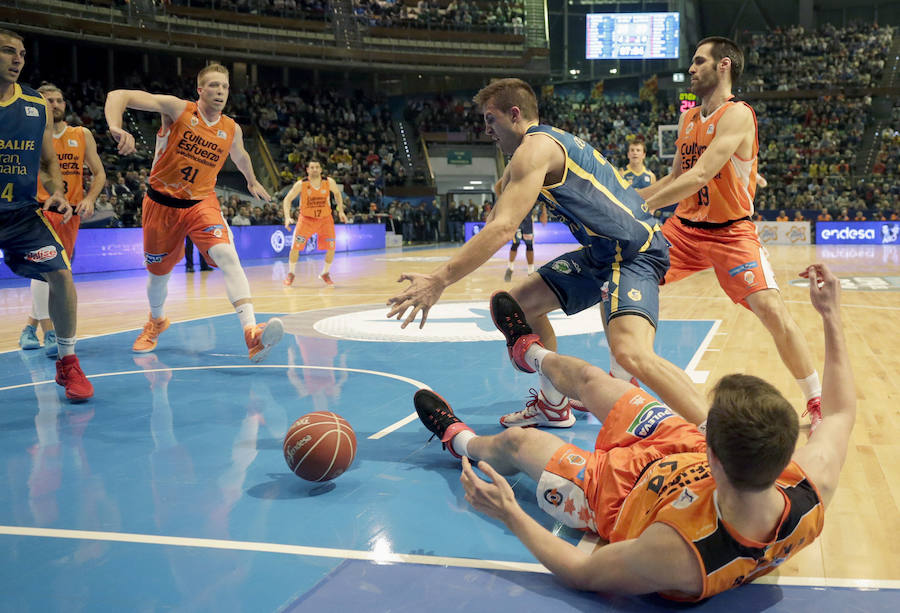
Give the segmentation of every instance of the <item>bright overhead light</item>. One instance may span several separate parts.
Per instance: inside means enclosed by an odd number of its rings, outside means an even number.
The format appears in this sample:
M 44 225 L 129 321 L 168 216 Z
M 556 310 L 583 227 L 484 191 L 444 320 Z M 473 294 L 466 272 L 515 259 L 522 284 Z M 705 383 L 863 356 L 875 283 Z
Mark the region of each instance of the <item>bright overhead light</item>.
M 609 70 L 610 74 L 616 74 L 618 73 L 618 69 L 616 68 L 612 68 Z
M 461 189 L 468 190 L 474 190 L 475 188 L 474 186 L 468 185 L 467 186 L 463 186 L 463 188 Z
M 480 180 L 470 180 L 469 183 L 473 185 L 482 185 L 484 182 Z

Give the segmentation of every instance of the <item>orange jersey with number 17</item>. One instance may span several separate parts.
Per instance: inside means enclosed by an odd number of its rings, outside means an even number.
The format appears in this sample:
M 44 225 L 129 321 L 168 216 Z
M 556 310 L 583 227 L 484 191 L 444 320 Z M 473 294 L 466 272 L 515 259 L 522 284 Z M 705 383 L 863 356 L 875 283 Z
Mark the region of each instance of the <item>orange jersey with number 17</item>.
M 184 111 L 166 130 L 164 126 L 157 135 L 155 156 L 149 179 L 150 186 L 157 191 L 175 198 L 190 200 L 201 200 L 214 193 L 217 177 L 229 154 L 237 125 L 232 118 L 222 114 L 216 122 L 208 124 L 203 118 L 195 102 L 188 102 Z
M 321 180 L 319 188 L 315 188 L 309 180 L 304 180 L 301 184 L 300 212 L 303 217 L 316 218 L 331 217 L 330 191 L 330 182 L 325 176 Z
M 68 203 L 76 205 L 84 198 L 83 179 L 83 167 L 85 159 L 85 150 L 86 144 L 83 127 L 68 126 L 58 135 L 54 134 L 53 139 L 54 150 L 56 154 L 64 183 L 64 190 Z M 46 190 L 42 182 L 38 181 L 37 200 L 42 203 L 46 201 L 50 195 Z
M 743 159 L 734 153 L 714 178 L 697 192 L 680 201 L 675 212 L 677 216 L 694 222 L 723 223 L 747 217 L 754 213 L 753 199 L 755 194 L 758 158 L 758 132 L 755 114 L 750 106 L 743 102 L 728 100 L 708 118 L 702 118 L 701 107 L 694 107 L 685 113 L 676 143 L 681 160 L 681 173 L 691 169 L 715 137 L 720 118 L 733 104 L 744 104 L 753 113 L 754 125 L 754 139 L 751 159 Z

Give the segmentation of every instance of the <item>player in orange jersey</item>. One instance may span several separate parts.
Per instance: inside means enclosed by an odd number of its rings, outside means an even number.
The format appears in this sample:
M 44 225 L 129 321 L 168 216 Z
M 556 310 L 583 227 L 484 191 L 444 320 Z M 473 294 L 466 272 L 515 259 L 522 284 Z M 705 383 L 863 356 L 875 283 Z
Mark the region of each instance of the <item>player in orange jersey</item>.
M 270 196 L 256 178 L 249 156 L 244 147 L 242 130 L 234 120 L 222 113 L 228 98 L 229 76 L 227 69 L 219 64 L 210 64 L 199 72 L 197 78 L 198 102 L 190 102 L 170 95 L 152 94 L 137 90 L 115 90 L 107 95 L 105 115 L 121 156 L 135 152 L 135 138 L 122 128 L 122 115 L 127 108 L 159 113 L 162 119 L 147 192 L 142 205 L 142 219 L 145 261 L 149 273 L 147 290 L 150 306 L 149 320 L 133 345 L 134 352 L 145 353 L 156 349 L 159 335 L 170 326 L 164 312 L 168 280 L 175 265 L 184 256 L 184 238 L 189 235 L 205 259 L 223 272 L 227 296 L 239 316 L 251 361 L 259 362 L 283 336 L 283 323 L 275 317 L 267 323 L 257 325 L 248 282 L 233 244 L 230 229 L 220 210 L 220 204 L 214 190 L 218 174 L 229 155 L 246 180 L 250 194 L 264 201 L 270 200 Z
M 71 261 L 74 257 L 74 246 L 82 218 L 90 218 L 94 212 L 94 204 L 106 182 L 105 170 L 97 152 L 95 139 L 87 128 L 68 125 L 65 120 L 66 102 L 60 89 L 53 84 L 44 84 L 36 90 L 46 99 L 53 118 L 53 143 L 63 178 L 63 189 L 67 199 L 74 207 L 74 215 L 67 223 L 63 223 L 63 215 L 54 211 L 47 211 L 45 215 L 59 238 Z M 37 349 L 41 346 L 36 334 L 36 328 L 39 323 L 44 333 L 44 347 L 47 356 L 56 359 L 58 352 L 55 330 L 49 315 L 49 286 L 44 280 L 31 279 L 32 310 L 27 323 L 21 334 L 19 344 L 22 349 Z M 83 166 L 88 165 L 92 176 L 89 190 L 85 195 L 83 184 Z M 39 203 L 44 203 L 51 196 L 39 180 L 37 197 Z
M 756 117 L 750 105 L 732 99 L 732 84 L 740 77 L 744 63 L 743 54 L 734 42 L 722 37 L 711 37 L 698 42 L 690 69 L 692 92 L 702 99 L 702 105 L 686 111 L 680 118 L 676 152 L 671 174 L 640 192 L 652 211 L 678 201 L 675 215 L 663 226 L 663 232 L 670 244 L 670 267 L 663 283 L 677 281 L 701 270 L 714 268 L 720 285 L 733 301 L 753 311 L 771 334 L 782 360 L 796 379 L 806 398 L 812 429 L 820 422 L 821 383 L 802 332 L 786 308 L 767 257 L 751 218 L 754 213 L 754 197 L 757 185 L 758 139 Z
M 414 400 L 420 419 L 462 462 L 461 481 L 472 507 L 502 521 L 550 571 L 572 588 L 609 593 L 639 594 L 657 592 L 671 599 L 697 601 L 751 581 L 772 571 L 822 533 L 825 508 L 834 496 L 857 412 L 854 383 L 841 323 L 838 279 L 824 266 L 816 263 L 800 274 L 810 280 L 810 300 L 823 319 L 826 351 L 822 403 L 825 418 L 804 446 L 795 450 L 799 429 L 796 412 L 776 388 L 756 377 L 740 374 L 726 376 L 717 383 L 708 415 L 706 435 L 643 391 L 579 359 L 545 350 L 524 321 L 524 313 L 508 294 L 491 308 L 523 323 L 512 336 L 517 355 L 552 380 L 555 387 L 572 398 L 578 398 L 602 423 L 594 450 L 583 450 L 546 431 L 532 428 L 510 428 L 497 435 L 479 436 L 457 418 L 445 400 L 430 390 L 419 390 Z M 589 553 L 559 539 L 523 511 L 504 476 L 525 471 L 537 484 L 537 501 L 541 509 L 569 527 L 594 532 L 611 543 Z M 475 475 L 469 457 L 490 480 Z
M 317 234 L 320 248 L 324 246 L 326 253 L 324 266 L 319 278 L 330 287 L 334 285 L 329 273 L 335 252 L 335 230 L 330 201 L 332 194 L 335 198 L 338 215 L 342 223 L 347 223 L 341 192 L 333 178 L 323 177 L 321 164 L 318 160 L 312 159 L 307 163 L 307 179 L 297 181 L 282 201 L 285 227 L 289 229 L 293 221 L 290 214 L 290 206 L 295 198 L 300 197 L 300 206 L 298 220 L 292 236 L 291 249 L 289 256 L 289 271 L 284 281 L 284 286 L 289 286 L 293 283 L 295 276 L 294 272 L 300 251 L 304 249 L 307 241 L 313 234 Z

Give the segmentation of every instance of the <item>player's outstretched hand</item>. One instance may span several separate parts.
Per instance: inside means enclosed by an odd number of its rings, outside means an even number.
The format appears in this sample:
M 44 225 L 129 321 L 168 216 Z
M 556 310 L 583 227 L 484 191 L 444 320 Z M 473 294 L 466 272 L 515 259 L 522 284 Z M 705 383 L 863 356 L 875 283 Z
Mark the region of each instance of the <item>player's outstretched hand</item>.
M 248 192 L 256 198 L 266 203 L 271 202 L 271 197 L 262 185 L 257 181 L 248 182 Z
M 408 310 L 412 309 L 410 314 L 401 325 L 402 330 L 416 319 L 420 311 L 422 315 L 419 327 L 421 329 L 425 324 L 429 310 L 439 299 L 445 286 L 433 275 L 412 273 L 402 273 L 397 282 L 410 281 L 410 286 L 402 293 L 388 299 L 387 305 L 392 307 L 387 315 L 388 319 L 396 316 L 398 320 L 402 319 Z
M 120 128 L 110 127 L 110 132 L 112 137 L 117 144 L 117 151 L 119 155 L 130 155 L 136 151 L 135 140 L 133 136 L 128 132 Z
M 823 317 L 837 313 L 840 301 L 840 281 L 825 264 L 817 263 L 811 265 L 798 276 L 809 279 L 810 300 L 814 307 Z
M 62 220 L 63 224 L 67 223 L 71 218 L 73 214 L 73 209 L 61 192 L 57 192 L 52 195 L 43 203 L 42 208 L 45 211 L 50 210 L 63 214 L 63 219 Z
M 460 480 L 466 492 L 466 500 L 478 511 L 502 521 L 514 510 L 518 507 L 513 491 L 506 479 L 494 470 L 486 461 L 478 462 L 478 468 L 492 480 L 489 482 L 479 477 L 474 471 L 468 458 L 463 457 Z

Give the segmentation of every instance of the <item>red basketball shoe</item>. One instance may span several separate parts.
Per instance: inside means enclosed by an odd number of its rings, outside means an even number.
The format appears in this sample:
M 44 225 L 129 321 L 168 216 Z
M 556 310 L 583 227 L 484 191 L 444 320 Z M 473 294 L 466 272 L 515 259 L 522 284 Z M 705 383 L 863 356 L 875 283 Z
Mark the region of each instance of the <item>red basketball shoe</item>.
M 295 277 L 294 273 L 288 273 L 284 279 L 282 284 L 286 287 L 290 287 L 294 281 Z
M 453 450 L 451 442 L 455 435 L 464 430 L 474 432 L 470 427 L 456 417 L 451 407 L 442 397 L 430 390 L 420 389 L 414 394 L 414 404 L 418 415 L 423 424 L 433 433 L 432 439 L 435 435 L 441 440 L 443 448 L 447 449 L 456 458 L 462 457 Z
M 76 356 L 72 354 L 63 357 L 56 361 L 56 382 L 65 388 L 66 397 L 73 402 L 83 402 L 91 398 L 94 394 L 94 390 L 92 385 L 85 375 L 80 367 L 79 362 Z
M 515 368 L 523 372 L 531 373 L 536 372 L 535 368 L 527 363 L 525 359 L 525 354 L 530 346 L 535 343 L 542 347 L 539 336 L 533 333 L 531 327 L 527 324 L 523 310 L 509 293 L 504 291 L 497 291 L 491 296 L 490 307 L 493 322 L 506 339 L 508 352 L 511 361 Z
M 332 287 L 334 286 L 334 283 L 331 278 L 329 273 L 323 273 L 319 275 L 319 277 L 327 286 Z
M 538 426 L 543 427 L 568 428 L 575 424 L 576 419 L 572 412 L 572 402 L 566 397 L 560 405 L 555 406 L 548 403 L 542 392 L 533 389 L 529 390 L 531 398 L 526 404 L 525 409 L 502 416 L 499 422 L 505 427 L 531 427 Z

